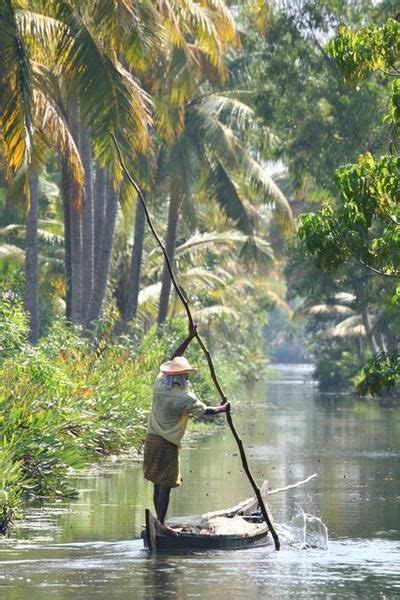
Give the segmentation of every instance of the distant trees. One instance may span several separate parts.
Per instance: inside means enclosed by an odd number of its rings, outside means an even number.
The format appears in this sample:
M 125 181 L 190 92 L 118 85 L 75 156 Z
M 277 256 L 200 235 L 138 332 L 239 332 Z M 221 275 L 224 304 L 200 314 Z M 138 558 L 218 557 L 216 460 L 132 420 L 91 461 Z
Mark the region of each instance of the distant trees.
M 265 37 L 256 36 L 251 28 L 245 26 L 244 51 L 234 62 L 236 78 L 251 80 L 251 104 L 259 120 L 275 134 L 272 144 L 261 144 L 259 129 L 254 132 L 266 157 L 276 159 L 276 180 L 290 201 L 294 214 L 304 213 L 299 222 L 301 241 L 287 249 L 287 293 L 296 318 L 302 315 L 302 322 L 307 321 L 306 340 L 315 351 L 316 373 L 323 389 L 348 389 L 355 377 L 361 391 L 385 391 L 385 377 L 376 372 L 376 381 L 369 387 L 367 374 L 356 375 L 369 358 L 375 366 L 377 357 L 382 357 L 389 388 L 396 379 L 399 317 L 396 287 L 398 283 L 398 158 L 395 122 L 397 95 L 394 90 L 387 117 L 387 96 L 382 82 L 388 77 L 398 82 L 398 46 L 396 12 L 391 1 L 313 2 L 299 1 L 277 3 L 270 9 Z M 327 47 L 327 41 L 336 37 L 340 30 L 342 34 Z M 361 155 L 356 164 L 348 164 Z M 340 29 L 345 22 L 349 29 Z
M 247 52 L 240 63 L 240 69 L 247 70 L 254 93 L 253 101 L 257 116 L 276 133 L 277 138 L 269 154 L 282 163 L 288 173 L 292 200 L 318 203 L 328 195 L 335 196 L 336 190 L 332 175 L 337 167 L 350 161 L 361 151 L 367 150 L 380 152 L 384 147 L 386 136 L 381 123 L 386 108 L 380 85 L 376 78 L 369 78 L 357 89 L 348 87 L 333 60 L 325 47 L 326 41 L 332 38 L 340 24 L 347 23 L 352 27 L 365 23 L 369 19 L 382 19 L 382 5 L 377 6 L 370 0 L 333 2 L 326 0 L 311 2 L 304 0 L 282 1 L 271 12 L 267 31 L 263 40 L 249 34 L 246 40 Z
M 400 22 L 391 18 L 381 26 L 372 25 L 355 31 L 342 27 L 337 38 L 329 44 L 328 49 L 340 68 L 346 80 L 360 86 L 370 71 L 378 71 L 383 77 L 392 79 L 388 113 L 384 120 L 390 125 L 389 154 L 375 159 L 369 151 L 360 156 L 357 163 L 339 169 L 336 173 L 336 183 L 340 194 L 336 204 L 325 203 L 321 211 L 300 216 L 299 236 L 307 249 L 314 257 L 319 268 L 329 272 L 336 272 L 341 265 L 359 263 L 367 273 L 371 273 L 369 280 L 375 277 L 387 279 L 386 287 L 393 291 L 371 322 L 367 307 L 373 303 L 372 288 L 368 289 L 370 298 L 362 314 L 362 323 L 371 351 L 375 354 L 368 363 L 358 387 L 361 393 L 375 393 L 390 389 L 398 382 L 400 375 L 399 333 L 400 327 L 400 160 L 396 145 L 400 123 L 399 49 L 400 45 Z M 382 321 L 381 314 L 386 314 L 386 327 Z

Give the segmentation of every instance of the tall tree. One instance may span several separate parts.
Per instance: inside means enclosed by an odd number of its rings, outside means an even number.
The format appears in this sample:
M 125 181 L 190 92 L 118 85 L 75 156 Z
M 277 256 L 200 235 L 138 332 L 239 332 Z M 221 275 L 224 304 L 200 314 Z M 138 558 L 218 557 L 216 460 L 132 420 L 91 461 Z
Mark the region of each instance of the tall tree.
M 87 309 L 86 322 L 88 324 L 100 318 L 104 303 L 110 271 L 114 234 L 118 210 L 119 190 L 117 189 L 110 178 L 108 181 L 105 208 L 104 226 L 98 250 L 99 252 L 92 291 Z
M 138 305 L 138 301 L 140 289 L 140 280 L 144 241 L 145 231 L 145 214 L 144 207 L 138 197 L 136 207 L 133 240 L 130 267 L 127 285 L 128 289 L 126 308 L 123 317 L 125 323 L 132 320 L 136 317 Z
M 95 233 L 94 220 L 93 172 L 93 163 L 90 138 L 85 130 L 82 130 L 80 140 L 80 151 L 85 172 L 85 178 L 82 215 L 82 287 L 81 308 L 82 318 L 85 319 L 88 306 L 94 283 L 94 237 Z
M 247 233 L 251 232 L 250 199 L 252 195 L 274 203 L 276 209 L 286 216 L 287 223 L 291 221 L 291 211 L 286 199 L 263 166 L 253 158 L 253 151 L 246 138 L 246 126 L 251 124 L 254 115 L 249 107 L 231 96 L 209 93 L 194 99 L 187 106 L 184 132 L 173 146 L 164 150 L 160 158 L 160 181 L 164 178 L 169 182 L 169 211 L 166 241 L 168 255 L 173 263 L 180 207 L 190 204 L 190 199 L 200 184 L 204 185 L 209 195 L 221 204 L 228 216 L 236 220 L 240 228 Z M 170 287 L 170 276 L 165 266 L 162 281 L 158 322 L 162 324 L 167 316 Z
M 27 262 L 30 270 L 26 283 L 25 306 L 30 314 L 32 328 L 31 337 L 36 341 L 38 333 L 38 312 L 37 291 L 38 287 L 37 244 L 35 229 L 38 217 L 36 177 L 41 167 L 47 161 L 49 148 L 54 147 L 61 151 L 69 167 L 71 178 L 80 190 L 83 180 L 83 169 L 77 149 L 58 104 L 51 75 L 46 62 L 39 62 L 44 58 L 41 48 L 46 47 L 52 42 L 56 28 L 53 21 L 47 16 L 24 10 L 16 3 L 7 0 L 0 5 L 0 25 L 2 33 L 0 40 L 0 60 L 2 64 L 2 72 L 0 78 L 0 142 L 2 153 L 8 166 L 10 179 L 28 180 L 31 175 L 33 179 L 29 185 L 22 185 L 22 190 L 31 188 L 33 204 L 26 202 L 28 208 L 27 229 L 27 243 L 30 255 Z
M 26 225 L 25 258 L 25 283 L 24 306 L 29 318 L 30 328 L 30 333 L 29 338 L 32 343 L 37 343 L 39 336 L 39 287 L 38 264 L 38 226 L 39 204 L 39 179 L 37 173 L 32 172 L 29 177 L 28 210 L 27 208 Z

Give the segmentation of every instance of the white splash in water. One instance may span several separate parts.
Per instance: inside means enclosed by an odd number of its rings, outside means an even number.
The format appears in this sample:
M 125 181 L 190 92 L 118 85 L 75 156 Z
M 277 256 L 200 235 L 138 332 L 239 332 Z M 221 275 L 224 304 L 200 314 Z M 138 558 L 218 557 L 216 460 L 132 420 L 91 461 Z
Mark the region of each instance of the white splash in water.
M 326 550 L 328 549 L 328 530 L 324 523 L 317 517 L 306 513 L 302 509 L 293 517 L 288 525 L 281 524 L 277 526 L 280 539 L 283 543 L 300 549 L 315 548 Z

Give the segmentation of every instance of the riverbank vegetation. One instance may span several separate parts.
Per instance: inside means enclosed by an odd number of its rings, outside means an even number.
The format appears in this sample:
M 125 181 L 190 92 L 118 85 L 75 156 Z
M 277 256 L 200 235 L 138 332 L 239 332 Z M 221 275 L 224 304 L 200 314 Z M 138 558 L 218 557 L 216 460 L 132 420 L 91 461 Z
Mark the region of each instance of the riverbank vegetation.
M 141 188 L 199 327 L 231 390 L 235 381 L 260 377 L 264 364 L 263 337 L 266 324 L 267 355 L 288 356 L 278 348 L 296 348 L 290 357 L 316 361 L 316 375 L 323 389 L 350 390 L 356 379 L 360 391 L 376 393 L 394 388 L 398 379 L 398 272 L 399 266 L 398 159 L 396 140 L 399 118 L 397 79 L 399 34 L 391 2 L 246 2 L 118 0 L 112 3 L 38 0 L 5 0 L 0 7 L 0 224 L 1 451 L 0 528 L 4 532 L 23 498 L 73 495 L 68 483 L 68 467 L 82 465 L 106 454 L 140 446 L 150 398 L 150 386 L 159 365 L 187 334 L 181 305 L 171 290 L 171 282 L 163 257 L 146 226 L 143 208 L 122 170 L 112 136 L 116 139 L 127 167 Z M 206 399 L 212 392 L 204 370 L 197 380 L 199 395 Z M 387 100 L 386 77 L 394 77 L 388 117 Z M 201 364 L 200 350 L 192 344 L 188 356 Z M 294 218 L 300 214 L 300 240 L 296 237 Z
M 0 405 L 2 440 L 0 460 L 0 531 L 4 533 L 17 513 L 23 500 L 41 500 L 51 497 L 75 497 L 76 491 L 69 483 L 69 468 L 81 468 L 105 456 L 140 450 L 144 437 L 153 381 L 160 364 L 169 357 L 185 335 L 187 325 L 181 320 L 176 320 L 162 330 L 153 326 L 148 330 L 111 340 L 112 320 L 104 319 L 102 333 L 95 343 L 78 328 L 57 321 L 35 347 L 28 340 L 29 330 L 28 321 L 20 303 L 14 300 L 3 300 L 0 306 L 0 340 L 2 351 L 0 366 Z M 194 345 L 187 350 L 188 358 L 200 368 L 194 382 L 195 390 L 203 400 L 215 402 L 215 394 L 207 374 L 207 367 L 199 347 Z M 230 392 L 241 376 L 246 375 L 245 365 L 233 373 L 230 367 L 236 357 L 224 349 L 224 353 L 216 352 L 216 363 L 227 387 Z

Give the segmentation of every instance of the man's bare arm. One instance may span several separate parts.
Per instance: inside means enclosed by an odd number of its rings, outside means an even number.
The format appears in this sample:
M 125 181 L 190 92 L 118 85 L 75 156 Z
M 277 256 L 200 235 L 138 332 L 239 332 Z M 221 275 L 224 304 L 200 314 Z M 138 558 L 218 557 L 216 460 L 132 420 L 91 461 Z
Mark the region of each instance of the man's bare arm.
M 173 359 L 178 356 L 183 356 L 184 353 L 187 347 L 195 336 L 196 336 L 197 332 L 197 327 L 195 324 L 192 329 L 190 331 L 188 336 L 184 341 L 175 351 L 171 358 L 172 359 Z
M 209 407 L 205 410 L 204 414 L 207 415 L 217 415 L 217 414 L 230 412 L 230 402 L 226 402 L 226 403 L 220 405 L 216 407 Z

